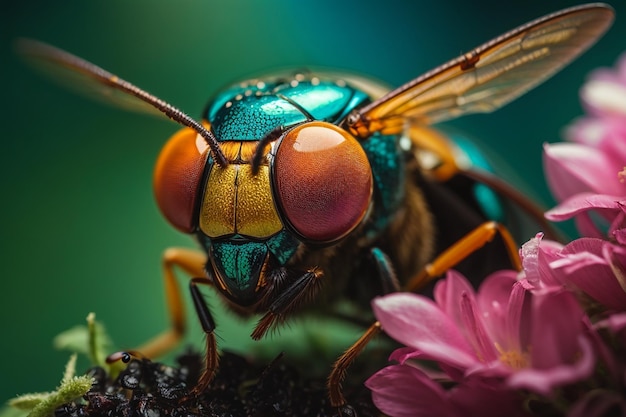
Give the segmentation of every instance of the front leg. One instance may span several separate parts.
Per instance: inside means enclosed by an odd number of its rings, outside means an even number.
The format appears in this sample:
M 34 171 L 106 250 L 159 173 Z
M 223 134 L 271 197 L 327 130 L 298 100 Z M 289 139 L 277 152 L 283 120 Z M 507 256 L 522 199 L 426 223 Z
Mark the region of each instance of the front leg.
M 150 358 L 158 357 L 172 350 L 179 342 L 183 336 L 186 330 L 185 308 L 182 295 L 173 268 L 178 267 L 191 277 L 201 277 L 206 275 L 204 268 L 206 261 L 206 255 L 200 251 L 183 248 L 169 248 L 164 252 L 162 262 L 164 274 L 164 280 L 167 305 L 171 323 L 170 328 L 147 342 L 135 350 L 139 352 L 143 355 Z
M 204 371 L 194 389 L 194 393 L 200 394 L 207 389 L 217 370 L 219 358 L 216 339 L 214 332 L 215 324 L 209 308 L 204 297 L 198 288 L 198 284 L 212 286 L 213 282 L 207 278 L 200 278 L 196 277 L 191 279 L 190 284 L 190 290 L 195 309 L 206 338 L 205 367 Z
M 270 282 L 268 292 L 265 298 L 271 303 L 267 309 L 266 314 L 260 319 L 251 336 L 254 340 L 259 340 L 265 335 L 268 330 L 285 321 L 289 314 L 305 301 L 313 299 L 319 289 L 321 284 L 322 272 L 314 268 L 304 273 L 284 288 L 280 283 L 284 278 L 285 270 L 281 268 L 271 275 L 272 282 Z

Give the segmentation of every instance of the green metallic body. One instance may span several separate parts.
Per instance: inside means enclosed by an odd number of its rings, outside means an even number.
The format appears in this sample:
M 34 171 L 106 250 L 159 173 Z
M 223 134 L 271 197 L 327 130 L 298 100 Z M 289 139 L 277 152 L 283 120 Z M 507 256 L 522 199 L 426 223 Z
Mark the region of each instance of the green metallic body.
M 352 110 L 370 101 L 370 97 L 364 92 L 350 86 L 342 80 L 327 80 L 297 75 L 293 77 L 261 79 L 242 83 L 227 89 L 217 95 L 207 107 L 204 117 L 209 122 L 216 137 L 222 143 L 230 141 L 259 141 L 271 134 L 279 126 L 285 129 L 307 121 L 318 120 L 338 125 Z M 282 268 L 289 264 L 300 246 L 308 243 L 299 240 L 284 220 L 284 229 L 269 238 L 258 239 L 254 236 L 230 235 L 211 238 L 200 231 L 197 236 L 208 254 L 209 263 L 225 288 L 220 287 L 227 297 L 241 306 L 250 306 L 260 298 L 259 283 L 260 270 L 266 257 L 271 256 L 276 268 Z M 370 163 L 374 182 L 373 204 L 365 220 L 364 232 L 369 240 L 374 240 L 385 228 L 403 202 L 405 177 L 404 160 L 399 144 L 399 137 L 376 134 L 361 143 Z

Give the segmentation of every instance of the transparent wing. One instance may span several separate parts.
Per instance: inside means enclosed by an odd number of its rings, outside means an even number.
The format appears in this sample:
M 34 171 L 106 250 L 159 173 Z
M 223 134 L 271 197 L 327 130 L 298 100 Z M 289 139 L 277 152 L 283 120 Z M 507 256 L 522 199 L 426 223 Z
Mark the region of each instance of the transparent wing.
M 119 78 L 105 70 L 91 63 L 53 46 L 32 39 L 18 39 L 15 44 L 18 54 L 28 62 L 34 68 L 69 90 L 97 101 L 127 110 L 155 115 L 163 116 L 163 113 L 147 102 L 125 91 L 120 90 L 118 83 Z
M 27 39 L 21 39 L 16 42 L 18 53 L 25 58 L 35 63 L 37 67 L 72 89 L 101 101 L 105 101 L 126 109 L 165 116 L 182 125 L 193 129 L 204 138 L 211 149 L 211 153 L 220 166 L 226 166 L 228 163 L 213 133 L 201 124 L 174 106 L 107 71 L 96 65 L 58 48 L 38 41 Z
M 537 19 L 504 34 L 392 91 L 384 96 L 352 114 L 347 121 L 348 127 L 357 135 L 365 137 L 375 132 L 394 133 L 401 131 L 408 120 L 428 125 L 471 113 L 490 112 L 506 104 L 541 83 L 577 57 L 597 41 L 613 21 L 614 11 L 607 5 L 595 3 L 566 9 Z

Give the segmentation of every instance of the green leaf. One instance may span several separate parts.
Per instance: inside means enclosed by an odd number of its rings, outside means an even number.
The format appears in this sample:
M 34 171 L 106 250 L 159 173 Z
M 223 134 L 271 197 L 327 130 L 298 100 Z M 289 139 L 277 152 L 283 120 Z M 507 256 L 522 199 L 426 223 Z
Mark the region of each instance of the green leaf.
M 107 354 L 110 350 L 112 345 L 111 339 L 106 332 L 103 325 L 95 320 L 95 313 L 90 313 L 87 317 L 88 328 L 89 356 L 92 364 L 99 366 L 106 366 L 106 360 Z
M 53 415 L 55 410 L 62 405 L 81 397 L 87 393 L 93 384 L 93 378 L 85 376 L 76 376 L 62 382 L 57 391 L 51 393 L 34 407 L 28 417 L 44 417 Z
M 56 336 L 53 341 L 53 344 L 56 349 L 65 350 L 82 354 L 89 356 L 88 349 L 89 344 L 88 341 L 88 334 L 89 334 L 87 326 L 79 325 L 65 331 Z
M 87 317 L 87 326 L 82 325 L 76 326 L 57 335 L 53 341 L 54 347 L 60 350 L 67 350 L 86 355 L 94 366 L 106 366 L 105 360 L 108 352 L 111 350 L 112 343 L 103 325 L 99 322 L 95 320 L 95 313 L 90 313 Z

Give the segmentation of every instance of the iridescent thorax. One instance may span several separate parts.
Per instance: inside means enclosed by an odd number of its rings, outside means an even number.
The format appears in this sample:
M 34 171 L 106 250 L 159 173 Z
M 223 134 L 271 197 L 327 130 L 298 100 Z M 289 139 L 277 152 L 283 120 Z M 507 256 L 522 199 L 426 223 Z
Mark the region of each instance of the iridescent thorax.
M 205 171 L 206 185 L 198 197 L 197 222 L 197 235 L 208 254 L 210 268 L 221 290 L 240 305 L 255 304 L 265 284 L 265 274 L 287 265 L 302 244 L 325 246 L 340 240 L 366 219 L 371 234 L 383 228 L 393 210 L 400 204 L 403 182 L 400 153 L 396 141 L 378 134 L 360 142 L 338 125 L 356 107 L 370 101 L 369 95 L 341 80 L 329 80 L 298 74 L 285 77 L 251 80 L 228 88 L 216 96 L 208 106 L 204 115 L 230 164 L 225 167 L 209 162 Z M 251 163 L 259 146 L 264 147 L 257 166 Z

